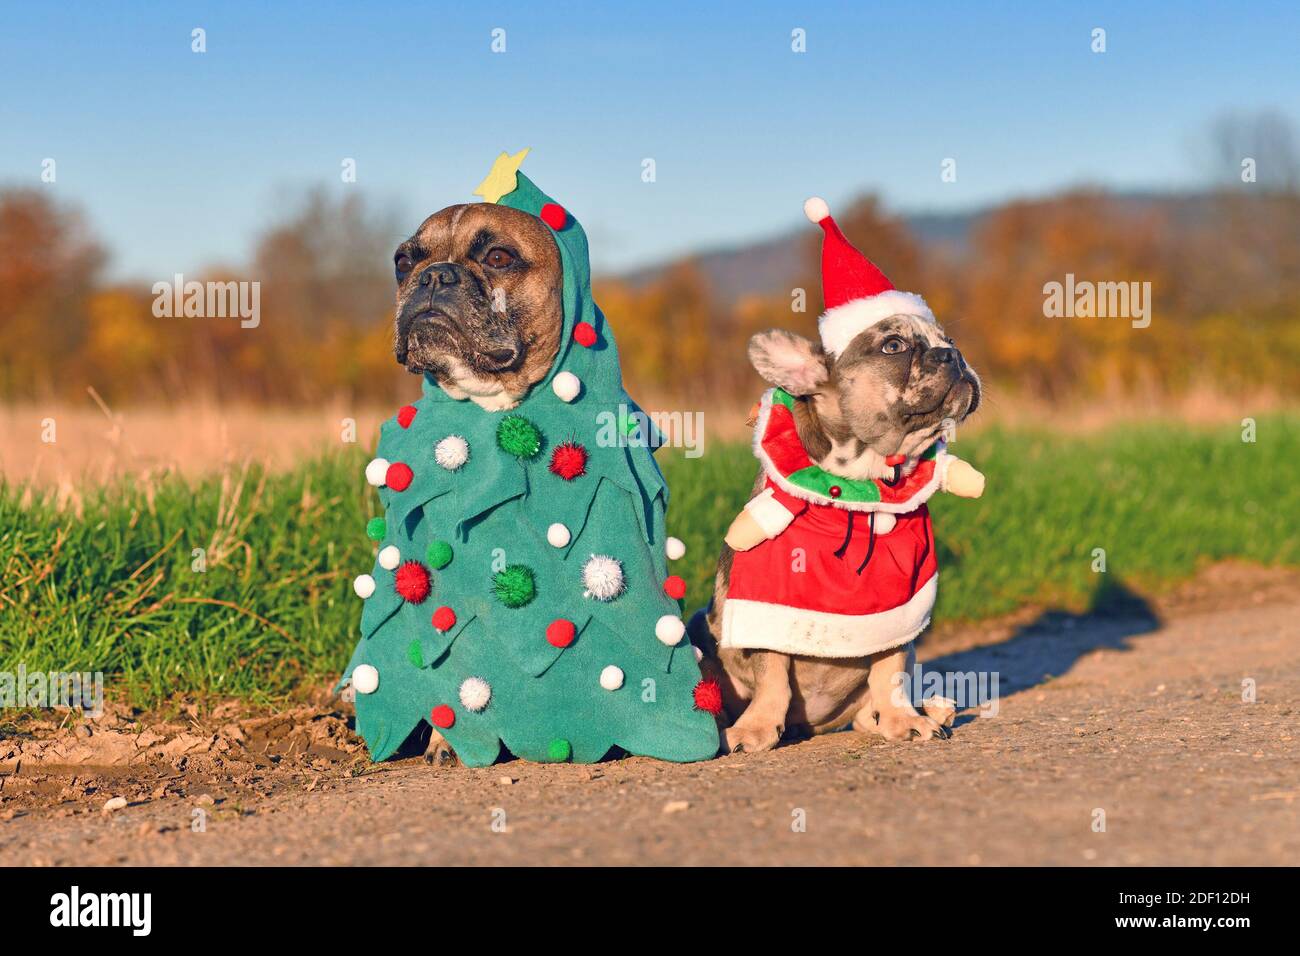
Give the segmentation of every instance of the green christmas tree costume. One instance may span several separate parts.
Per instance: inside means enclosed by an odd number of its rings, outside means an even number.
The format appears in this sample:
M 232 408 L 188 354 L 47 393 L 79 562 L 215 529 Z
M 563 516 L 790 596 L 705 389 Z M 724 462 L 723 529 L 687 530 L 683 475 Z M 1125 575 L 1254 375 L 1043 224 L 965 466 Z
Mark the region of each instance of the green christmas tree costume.
M 646 443 L 625 438 L 639 411 L 624 391 L 612 331 L 591 299 L 587 238 L 577 221 L 516 171 L 523 154 L 492 169 L 499 185 L 486 198 L 542 217 L 557 239 L 563 266 L 564 333 L 554 367 L 517 408 L 497 413 L 449 397 L 426 375 L 422 398 L 382 425 L 377 459 L 367 468 L 367 479 L 378 486 L 385 517 L 372 519 L 364 531 L 380 545 L 375 569 L 355 582 L 365 600 L 359 642 L 343 678 L 354 686 L 358 729 L 376 762 L 390 756 L 423 720 L 435 725 L 467 766 L 486 766 L 498 758 L 503 744 L 512 754 L 534 761 L 597 762 L 613 748 L 673 761 L 708 760 L 718 749 L 716 684 L 703 681 L 681 620 L 682 581 L 668 574 L 665 555 L 667 487 Z

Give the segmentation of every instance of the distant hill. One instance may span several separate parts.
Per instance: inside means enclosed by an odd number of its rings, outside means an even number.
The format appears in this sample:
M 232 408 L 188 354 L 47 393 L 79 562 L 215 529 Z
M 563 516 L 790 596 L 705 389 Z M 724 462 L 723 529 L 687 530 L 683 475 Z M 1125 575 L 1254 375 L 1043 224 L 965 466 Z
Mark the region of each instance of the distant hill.
M 811 233 L 803 227 L 749 244 L 705 251 L 638 269 L 616 276 L 635 288 L 651 283 L 674 265 L 686 259 L 693 259 L 707 278 L 719 302 L 730 305 L 745 294 L 770 295 L 784 292 L 797 283 L 802 257 Z M 966 212 L 903 214 L 902 218 L 922 245 L 960 256 L 969 252 L 969 238 L 976 223 L 998 207 L 988 207 Z M 1206 194 L 1166 194 L 1146 192 L 1108 193 L 1108 198 L 1139 213 L 1152 209 L 1161 209 L 1179 224 L 1190 225 L 1205 218 L 1214 197 Z

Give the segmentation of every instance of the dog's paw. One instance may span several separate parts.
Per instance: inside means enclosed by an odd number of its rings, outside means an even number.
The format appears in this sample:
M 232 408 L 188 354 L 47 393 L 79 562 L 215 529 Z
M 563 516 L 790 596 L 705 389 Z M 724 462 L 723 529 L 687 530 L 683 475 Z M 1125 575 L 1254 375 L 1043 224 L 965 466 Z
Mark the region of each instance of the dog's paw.
M 777 725 L 748 725 L 738 724 L 729 728 L 724 733 L 725 753 L 757 753 L 773 749 L 780 740 L 783 728 Z
M 900 712 L 864 714 L 854 721 L 854 729 L 861 731 L 872 731 L 891 741 L 903 741 L 939 739 L 947 739 L 950 735 L 948 728 L 932 717 Z
M 936 696 L 928 699 L 922 704 L 922 709 L 925 715 L 931 718 L 944 727 L 949 728 L 953 725 L 957 709 L 956 702 L 950 698 Z
M 453 748 L 441 735 L 435 733 L 431 738 L 424 754 L 425 762 L 437 768 L 447 768 L 457 766 L 459 760 Z

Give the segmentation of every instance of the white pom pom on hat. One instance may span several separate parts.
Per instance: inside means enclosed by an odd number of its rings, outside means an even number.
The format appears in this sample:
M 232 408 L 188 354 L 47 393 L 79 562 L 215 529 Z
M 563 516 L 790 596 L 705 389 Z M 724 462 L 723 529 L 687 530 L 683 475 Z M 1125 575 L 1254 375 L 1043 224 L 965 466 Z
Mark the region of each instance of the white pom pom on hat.
M 684 556 L 686 552 L 686 545 L 678 538 L 670 536 L 665 540 L 665 555 L 670 560 L 677 560 Z
M 825 200 L 819 197 L 809 197 L 804 203 L 803 208 L 806 216 L 812 223 L 818 223 L 829 215 L 829 207 Z
M 376 583 L 373 577 L 368 574 L 361 574 L 355 578 L 353 585 L 355 593 L 363 599 L 367 599 L 373 595 L 376 589 Z
M 601 672 L 599 680 L 600 686 L 607 691 L 612 691 L 617 690 L 622 687 L 625 677 L 623 670 L 615 665 L 611 664 L 606 666 Z
M 549 544 L 556 548 L 562 548 L 567 546 L 571 539 L 571 534 L 568 528 L 562 523 L 557 522 L 551 524 L 547 530 L 547 539 Z
M 378 562 L 383 569 L 392 570 L 396 569 L 401 562 L 401 557 L 400 550 L 395 546 L 389 545 L 378 552 Z

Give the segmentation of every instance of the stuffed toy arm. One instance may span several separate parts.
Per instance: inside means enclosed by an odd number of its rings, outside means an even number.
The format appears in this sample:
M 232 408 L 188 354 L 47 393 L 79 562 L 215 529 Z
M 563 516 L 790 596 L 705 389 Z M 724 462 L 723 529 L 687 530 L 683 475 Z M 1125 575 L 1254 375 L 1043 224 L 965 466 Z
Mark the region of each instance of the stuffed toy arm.
M 982 496 L 985 486 L 985 476 L 965 461 L 954 457 L 950 457 L 945 472 L 942 486 L 945 491 L 958 496 L 968 498 L 978 498 Z
M 793 521 L 797 514 L 779 500 L 773 488 L 768 487 L 748 502 L 732 523 L 725 537 L 725 541 L 735 551 L 746 551 L 765 541 L 776 537 Z

